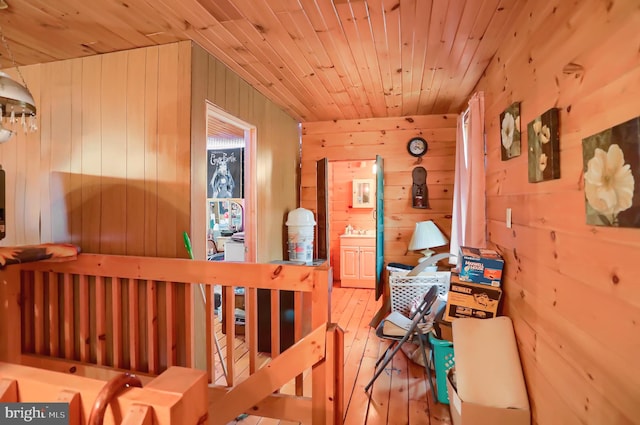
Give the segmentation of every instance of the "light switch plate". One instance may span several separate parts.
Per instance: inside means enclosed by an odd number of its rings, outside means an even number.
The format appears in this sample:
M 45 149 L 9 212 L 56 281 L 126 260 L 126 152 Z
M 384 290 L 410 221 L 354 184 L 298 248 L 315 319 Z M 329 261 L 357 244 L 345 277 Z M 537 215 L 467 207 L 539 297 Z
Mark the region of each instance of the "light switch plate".
M 511 208 L 507 208 L 506 211 L 506 227 L 508 228 L 512 228 L 512 212 Z

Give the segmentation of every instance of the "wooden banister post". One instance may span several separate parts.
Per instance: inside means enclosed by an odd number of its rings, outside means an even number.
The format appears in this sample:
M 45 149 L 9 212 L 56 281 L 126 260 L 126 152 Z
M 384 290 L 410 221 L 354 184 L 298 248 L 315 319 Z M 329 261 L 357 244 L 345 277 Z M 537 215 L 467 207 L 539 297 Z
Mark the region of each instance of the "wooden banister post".
M 330 365 L 327 364 L 325 350 L 325 359 L 317 364 L 312 369 L 312 409 L 313 425 L 329 423 L 327 421 L 333 412 L 327 412 L 327 402 L 330 392 L 327 386 L 327 376 Z M 329 320 L 330 304 L 330 286 L 329 277 L 331 276 L 330 269 L 319 268 L 314 269 L 314 288 L 312 294 L 312 326 L 314 329 L 322 324 L 326 324 Z
M 62 390 L 58 395 L 56 401 L 61 402 L 65 402 L 69 404 L 69 425 L 81 425 L 81 406 L 80 393 L 76 391 L 70 390 Z
M 325 419 L 327 424 L 337 425 L 342 424 L 344 412 L 344 332 L 337 324 L 333 323 L 327 328 L 326 359 L 326 386 L 327 390 L 326 399 L 326 407 L 327 415 Z
M 21 326 L 7 326 L 7 324 L 21 324 L 20 291 L 20 270 L 17 265 L 7 267 L 3 270 L 0 270 L 0 325 L 0 356 L 0 361 L 18 363 L 21 353 L 22 338 L 21 331 Z
M 5 403 L 18 402 L 17 381 L 13 379 L 8 379 L 0 379 L 0 402 Z

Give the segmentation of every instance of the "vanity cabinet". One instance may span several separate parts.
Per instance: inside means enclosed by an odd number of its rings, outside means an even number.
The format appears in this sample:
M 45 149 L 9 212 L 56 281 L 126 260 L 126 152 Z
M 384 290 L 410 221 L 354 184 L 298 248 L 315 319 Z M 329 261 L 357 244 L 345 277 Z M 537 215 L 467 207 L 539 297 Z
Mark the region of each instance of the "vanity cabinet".
M 343 235 L 340 239 L 340 275 L 342 287 L 371 288 L 375 288 L 375 269 L 376 257 L 375 236 L 353 235 Z

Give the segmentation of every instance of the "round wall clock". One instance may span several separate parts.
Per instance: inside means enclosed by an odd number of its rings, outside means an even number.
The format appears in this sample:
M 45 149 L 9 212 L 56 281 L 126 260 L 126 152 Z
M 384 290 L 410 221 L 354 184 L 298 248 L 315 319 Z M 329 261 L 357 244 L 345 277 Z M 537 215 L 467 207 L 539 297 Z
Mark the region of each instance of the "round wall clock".
M 415 137 L 410 139 L 407 146 L 408 151 L 412 156 L 417 157 L 421 157 L 426 153 L 428 149 L 428 145 L 427 141 L 423 138 L 419 137 Z

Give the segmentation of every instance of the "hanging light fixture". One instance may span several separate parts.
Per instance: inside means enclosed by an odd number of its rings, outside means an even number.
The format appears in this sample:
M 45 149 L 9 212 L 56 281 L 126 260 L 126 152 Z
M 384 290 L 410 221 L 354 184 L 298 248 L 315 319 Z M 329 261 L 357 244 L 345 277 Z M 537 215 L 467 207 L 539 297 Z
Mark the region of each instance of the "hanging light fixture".
M 5 49 L 8 53 L 14 67 L 15 67 L 22 82 L 22 85 L 12 79 L 9 75 L 4 72 L 0 71 L 0 116 L 5 118 L 0 123 L 0 143 L 4 143 L 10 139 L 14 133 L 12 130 L 2 126 L 7 122 L 13 125 L 19 122 L 25 132 L 37 130 L 36 117 L 36 109 L 34 100 L 29 90 L 22 74 L 9 47 L 8 43 L 0 25 L 0 38 Z

